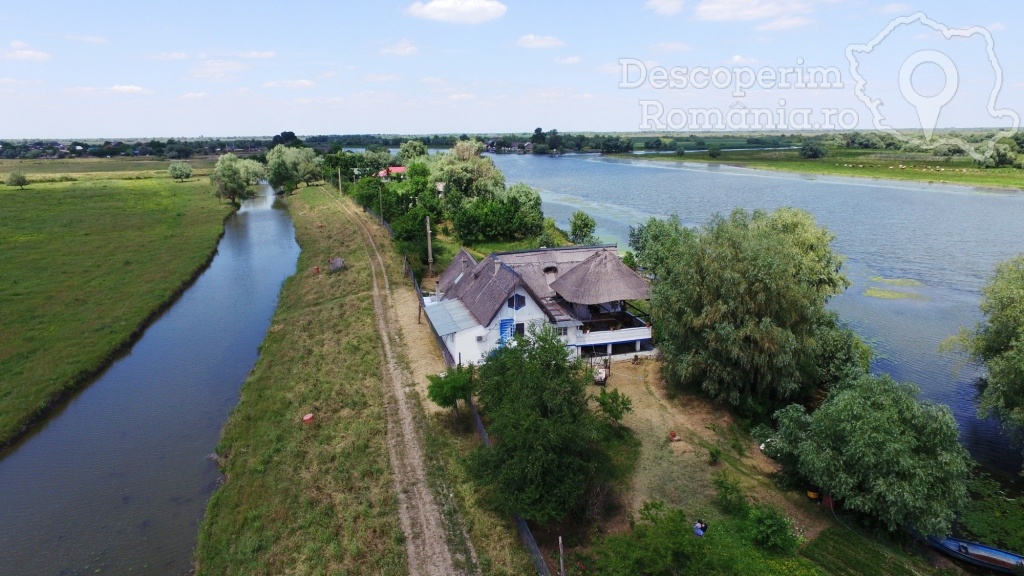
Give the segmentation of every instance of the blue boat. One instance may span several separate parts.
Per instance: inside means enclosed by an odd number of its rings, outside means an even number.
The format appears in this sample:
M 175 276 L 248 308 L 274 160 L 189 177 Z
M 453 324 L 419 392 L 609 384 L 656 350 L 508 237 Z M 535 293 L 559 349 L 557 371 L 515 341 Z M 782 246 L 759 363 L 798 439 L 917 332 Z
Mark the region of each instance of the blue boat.
M 929 536 L 927 540 L 928 544 L 940 552 L 973 565 L 1008 574 L 1024 574 L 1024 555 L 1014 553 L 990 547 L 979 543 L 950 537 L 944 538 Z

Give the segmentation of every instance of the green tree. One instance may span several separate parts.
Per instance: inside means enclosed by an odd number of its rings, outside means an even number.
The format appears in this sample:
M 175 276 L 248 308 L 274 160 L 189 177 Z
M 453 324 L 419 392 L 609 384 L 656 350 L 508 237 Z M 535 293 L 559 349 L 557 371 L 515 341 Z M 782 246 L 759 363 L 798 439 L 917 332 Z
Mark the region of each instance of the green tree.
M 6 184 L 8 186 L 16 186 L 22 189 L 30 183 L 24 173 L 18 172 L 12 172 L 7 175 Z
M 598 437 L 596 420 L 588 409 L 586 389 L 590 378 L 584 362 L 571 359 L 568 350 L 552 328 L 545 326 L 494 352 L 480 369 L 480 400 L 490 423 L 489 429 L 496 442 L 492 447 L 479 447 L 471 454 L 470 465 L 474 478 L 486 487 L 497 509 L 504 513 L 518 512 L 523 518 L 541 523 L 561 520 L 578 507 L 595 477 L 601 456 L 597 443 Z
M 243 176 L 240 159 L 232 153 L 222 155 L 218 160 L 209 179 L 215 186 L 217 197 L 226 198 L 235 203 L 241 198 L 245 198 L 250 195 L 248 183 Z
M 639 265 L 654 278 L 651 301 L 656 340 L 665 359 L 664 370 L 668 380 L 679 387 L 703 389 L 710 397 L 741 407 L 748 415 L 766 417 L 772 407 L 804 396 L 831 376 L 846 372 L 829 364 L 828 354 L 836 354 L 844 343 L 854 346 L 859 341 L 837 324 L 836 316 L 825 310 L 827 300 L 850 285 L 841 271 L 842 258 L 829 248 L 834 235 L 817 225 L 810 214 L 796 209 L 784 208 L 771 213 L 736 210 L 727 218 L 717 215 L 697 231 L 683 228 L 676 217 L 663 222 L 654 219 L 630 232 Z M 860 349 L 843 354 L 848 358 L 861 360 Z
M 594 397 L 596 403 L 602 416 L 608 421 L 617 425 L 620 424 L 622 419 L 627 413 L 632 412 L 632 400 L 626 395 L 621 393 L 616 389 L 609 391 L 603 388 L 598 395 Z
M 947 406 L 915 401 L 917 390 L 912 386 L 898 383 L 887 376 L 864 375 L 834 390 L 818 410 L 809 416 L 800 405 L 792 405 L 776 413 L 781 441 L 766 442 L 766 453 L 797 469 L 798 474 L 835 496 L 845 508 L 857 511 L 876 520 L 890 531 L 912 526 L 924 534 L 948 534 L 955 513 L 966 501 L 970 459 L 958 440 L 958 427 Z
M 1024 254 L 997 264 L 994 276 L 983 289 L 980 307 L 986 319 L 977 325 L 973 331 L 962 330 L 959 340 L 971 357 L 984 363 L 988 373 L 983 383 L 979 408 L 981 415 L 994 412 L 1008 424 L 1024 427 Z
M 191 177 L 193 170 L 192 166 L 190 164 L 182 162 L 171 163 L 169 167 L 169 173 L 172 178 L 179 181 L 183 181 Z
M 239 159 L 239 168 L 242 178 L 250 185 L 256 185 L 267 179 L 267 173 L 266 166 L 255 160 L 247 159 Z
M 720 145 L 716 144 L 711 144 L 707 149 L 708 156 L 713 159 L 721 156 L 722 150 Z
M 810 159 L 816 159 L 825 157 L 827 153 L 827 150 L 820 142 L 812 140 L 804 143 L 799 150 L 799 154 L 801 158 Z
M 280 193 L 288 193 L 297 188 L 300 182 L 311 183 L 322 176 L 319 160 L 316 156 L 316 152 L 311 148 L 277 145 L 267 153 L 267 178 L 270 185 Z
M 398 154 L 398 159 L 401 164 L 407 166 L 411 161 L 428 155 L 428 150 L 425 144 L 418 140 L 410 140 L 401 144 Z
M 573 213 L 570 218 L 570 231 L 569 233 L 570 241 L 579 245 L 593 245 L 599 243 L 594 234 L 596 223 L 594 219 L 581 209 Z
M 428 375 L 428 387 L 427 394 L 429 399 L 439 406 L 453 409 L 454 413 L 458 417 L 458 401 L 467 399 L 473 392 L 473 367 L 464 367 L 460 365 L 441 375 Z

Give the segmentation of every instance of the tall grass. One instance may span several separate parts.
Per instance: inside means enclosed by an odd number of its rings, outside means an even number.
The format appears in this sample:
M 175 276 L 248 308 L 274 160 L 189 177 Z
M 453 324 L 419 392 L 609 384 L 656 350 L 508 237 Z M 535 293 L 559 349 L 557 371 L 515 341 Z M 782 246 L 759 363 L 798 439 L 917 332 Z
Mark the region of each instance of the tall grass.
M 405 574 L 406 559 L 386 446 L 386 418 L 381 389 L 381 341 L 375 327 L 370 271 L 357 229 L 351 228 L 335 202 L 316 189 L 306 188 L 288 200 L 301 247 L 298 274 L 287 280 L 258 361 L 242 390 L 241 400 L 228 421 L 218 448 L 225 480 L 210 500 L 195 555 L 197 574 Z M 335 274 L 312 274 L 313 265 L 324 267 L 330 258 L 343 257 L 349 269 Z M 303 424 L 302 416 L 313 412 L 314 423 Z

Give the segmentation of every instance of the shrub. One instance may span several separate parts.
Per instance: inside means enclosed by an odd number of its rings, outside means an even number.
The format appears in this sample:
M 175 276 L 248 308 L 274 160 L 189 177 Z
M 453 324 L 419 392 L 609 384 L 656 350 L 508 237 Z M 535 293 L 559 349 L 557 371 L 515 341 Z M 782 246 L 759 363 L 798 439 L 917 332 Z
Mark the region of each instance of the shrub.
M 608 420 L 616 424 L 620 423 L 625 414 L 632 411 L 632 402 L 629 397 L 621 393 L 616 389 L 610 390 L 602 389 L 599 395 L 594 397 L 602 416 Z
M 794 534 L 792 520 L 774 506 L 766 504 L 759 504 L 750 510 L 749 521 L 752 538 L 758 545 L 766 549 L 789 555 L 793 554 L 800 541 L 799 537 Z
M 713 446 L 708 449 L 708 463 L 713 466 L 719 462 L 722 454 L 722 449 L 716 446 Z
M 713 483 L 716 489 L 715 503 L 726 513 L 740 516 L 744 516 L 748 513 L 749 505 L 745 496 L 737 480 L 730 474 L 726 471 L 722 471 L 714 476 Z

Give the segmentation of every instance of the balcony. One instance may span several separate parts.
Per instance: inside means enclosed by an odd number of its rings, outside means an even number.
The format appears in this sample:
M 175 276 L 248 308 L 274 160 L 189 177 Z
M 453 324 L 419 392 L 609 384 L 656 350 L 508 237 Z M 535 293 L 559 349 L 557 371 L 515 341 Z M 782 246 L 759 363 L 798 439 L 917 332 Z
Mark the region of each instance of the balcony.
M 608 344 L 620 342 L 627 342 L 650 339 L 652 336 L 650 327 L 642 320 L 626 312 L 615 312 L 613 313 L 603 313 L 583 322 L 581 329 L 576 338 L 576 345 L 580 346 Z

